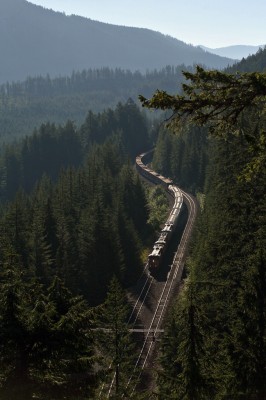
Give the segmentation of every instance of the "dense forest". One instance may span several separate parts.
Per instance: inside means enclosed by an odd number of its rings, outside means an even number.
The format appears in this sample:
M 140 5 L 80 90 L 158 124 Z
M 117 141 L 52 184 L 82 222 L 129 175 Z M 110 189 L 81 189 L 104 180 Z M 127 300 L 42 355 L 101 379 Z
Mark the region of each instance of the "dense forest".
M 121 289 L 132 285 L 140 275 L 148 249 L 167 214 L 168 202 L 161 188 L 149 189 L 144 187 L 132 166 L 136 155 L 150 147 L 157 136 L 156 127 L 151 124 L 130 98 L 125 104 L 119 103 L 115 109 L 108 109 L 100 113 L 89 112 L 79 128 L 71 121 L 59 126 L 52 123 L 43 124 L 30 135 L 22 139 L 2 146 L 0 161 L 1 202 L 0 223 L 1 294 L 0 298 L 1 318 L 1 381 L 0 394 L 3 399 L 28 399 L 33 397 L 54 399 L 67 398 L 73 400 L 96 396 L 103 382 L 108 381 L 113 373 L 107 365 L 114 356 L 115 349 L 106 348 L 106 335 L 93 334 L 94 327 L 117 319 L 122 328 L 117 340 L 124 347 L 127 342 L 128 353 L 124 351 L 120 363 L 125 366 L 121 381 L 126 378 L 132 357 L 131 342 L 125 322 L 127 312 L 125 295 Z M 199 145 L 192 140 L 186 151 L 188 173 L 192 173 L 190 161 Z M 110 304 L 114 296 L 120 299 L 116 315 Z
M 103 383 L 112 380 L 114 369 L 110 364 L 120 365 L 121 389 L 126 381 L 131 363 L 135 356 L 134 345 L 126 324 L 128 313 L 125 289 L 135 283 L 141 272 L 144 259 L 167 210 L 167 202 L 160 188 L 149 189 L 142 183 L 133 168 L 134 156 L 156 144 L 153 161 L 153 168 L 174 179 L 177 184 L 201 198 L 201 207 L 186 267 L 186 277 L 182 292 L 168 318 L 166 331 L 162 339 L 155 398 L 176 400 L 223 399 L 264 400 L 266 396 L 266 288 L 265 251 L 266 245 L 265 74 L 246 75 L 189 69 L 184 76 L 193 82 L 182 87 L 190 99 L 170 94 L 181 86 L 181 68 L 167 68 L 144 75 L 117 70 L 91 70 L 73 74 L 71 78 L 30 78 L 23 83 L 1 85 L 1 102 L 4 111 L 0 117 L 0 125 L 8 143 L 1 145 L 0 166 L 0 398 L 4 400 L 55 399 L 81 400 L 98 398 Z M 174 111 L 167 126 L 150 121 L 129 96 L 136 97 L 138 90 L 147 97 L 153 93 L 155 87 L 163 88 L 163 94 L 156 92 L 155 108 Z M 239 63 L 239 69 L 265 71 L 265 50 Z M 112 108 L 88 110 L 95 93 L 99 93 L 99 105 L 106 94 L 108 106 L 121 99 L 125 86 L 127 98 Z M 222 107 L 222 118 L 217 120 L 218 107 Z M 117 391 L 116 399 L 128 394 Z M 143 398 L 136 392 L 135 399 Z
M 161 69 L 143 73 L 108 68 L 84 70 L 80 72 L 73 72 L 71 76 L 60 77 L 52 79 L 48 76 L 44 77 L 28 78 L 25 82 L 7 83 L 0 86 L 0 143 L 7 142 L 31 134 L 34 128 L 38 128 L 41 124 L 46 122 L 58 124 L 63 124 L 68 120 L 74 121 L 78 127 L 82 124 L 89 110 L 98 113 L 110 108 L 115 108 L 118 102 L 124 103 L 131 97 L 135 102 L 140 92 L 150 97 L 158 86 L 165 90 L 174 93 L 179 89 L 183 79 L 182 70 L 185 66 L 167 67 Z M 152 118 L 157 118 L 157 114 Z
M 164 373 L 159 376 L 160 398 L 165 399 L 167 394 L 174 399 L 225 399 L 265 399 L 265 324 L 266 320 L 265 297 L 266 282 L 265 277 L 265 245 L 266 231 L 265 208 L 265 170 L 247 182 L 244 178 L 245 164 L 252 159 L 249 146 L 243 139 L 231 136 L 227 143 L 219 139 L 211 146 L 212 154 L 209 164 L 206 186 L 204 207 L 197 223 L 197 229 L 194 236 L 192 253 L 187 265 L 189 276 L 184 290 L 169 322 L 168 332 L 164 339 L 162 362 Z
M 265 73 L 237 74 L 231 75 L 197 68 L 196 74 L 185 74 L 188 81 L 184 87 L 184 95 L 169 96 L 164 92 L 157 92 L 151 100 L 141 99 L 147 107 L 172 109 L 173 115 L 170 125 L 177 135 L 172 137 L 167 133 L 160 134 L 154 161 L 162 170 L 172 171 L 171 159 L 167 161 L 162 154 L 178 153 L 178 148 L 183 141 L 183 127 L 185 123 L 208 124 L 209 132 L 207 152 L 208 158 L 204 187 L 195 180 L 196 190 L 204 190 L 204 196 L 191 248 L 190 256 L 186 264 L 187 278 L 182 292 L 169 318 L 161 349 L 161 367 L 158 371 L 158 398 L 163 399 L 253 399 L 262 400 L 266 398 L 266 239 L 266 193 L 265 102 L 266 88 Z M 265 71 L 265 50 L 239 63 L 239 69 Z M 203 142 L 202 150 L 206 149 L 204 131 L 199 127 L 190 128 L 192 141 L 197 131 L 198 140 Z M 203 153 L 196 153 L 195 159 L 201 171 Z M 169 146 L 169 142 L 175 143 L 177 147 Z M 193 188 L 188 180 L 187 185 Z
M 241 61 L 233 66 L 227 68 L 226 71 L 229 72 L 255 72 L 253 71 L 265 72 L 266 66 L 266 58 L 265 47 L 264 49 L 260 48 L 256 54 L 248 56 L 247 58 L 243 58 Z
M 133 285 L 140 275 L 151 244 L 168 212 L 168 201 L 162 188 L 146 188 L 134 170 L 133 165 L 136 155 L 150 147 L 158 134 L 158 130 L 143 114 L 131 98 L 124 104 L 118 103 L 115 109 L 108 109 L 100 113 L 89 112 L 79 128 L 70 120 L 63 125 L 43 124 L 30 135 L 2 146 L 0 161 L 0 287 L 0 341 L 0 397 L 4 400 L 15 399 L 69 399 L 73 400 L 98 397 L 103 382 L 110 382 L 114 371 L 109 366 L 119 348 L 120 382 L 126 382 L 134 357 L 133 342 L 129 335 L 126 320 L 128 313 L 127 301 L 123 289 Z M 198 144 L 193 141 L 187 146 L 186 157 L 191 159 Z M 108 332 L 97 332 L 98 326 L 108 326 Z M 191 174 L 191 165 L 187 160 L 188 169 Z M 116 328 L 111 330 L 115 320 Z
M 191 125 L 186 125 L 180 131 L 178 136 L 174 134 L 164 127 L 161 127 L 156 143 L 156 146 L 152 163 L 153 169 L 163 174 L 162 175 L 171 177 L 177 185 L 185 189 L 194 194 L 202 193 L 204 189 L 206 170 L 208 163 L 208 149 L 207 130 L 203 128 Z
M 88 151 L 96 144 L 104 144 L 107 138 L 113 137 L 113 143 L 117 142 L 126 155 L 132 160 L 143 148 L 148 148 L 149 144 L 148 130 L 146 118 L 140 112 L 137 106 L 129 99 L 125 105 L 119 103 L 115 110 L 109 109 L 100 114 L 96 114 L 90 111 L 85 120 L 78 130 L 70 120 L 63 126 L 56 126 L 50 123 L 43 124 L 32 135 L 28 136 L 22 140 L 2 147 L 2 156 L 0 160 L 0 170 L 1 192 L 2 198 L 11 199 L 16 193 L 21 186 L 27 192 L 31 190 L 44 173 L 54 181 L 60 172 L 61 168 L 70 166 L 77 167 L 81 165 Z
M 115 318 L 115 309 L 107 309 L 112 297 L 120 295 L 122 310 L 126 302 L 121 287 L 132 285 L 140 274 L 143 262 L 142 255 L 145 245 L 154 232 L 153 223 L 148 224 L 148 219 L 156 220 L 156 211 L 152 217 L 151 208 L 147 209 L 148 195 L 132 166 L 132 161 L 142 149 L 143 144 L 148 147 L 149 141 L 147 122 L 132 100 L 123 105 L 119 103 L 115 110 L 109 110 L 97 115 L 90 112 L 79 130 L 70 121 L 60 128 L 50 124 L 43 125 L 31 136 L 5 147 L 1 160 L 0 269 L 0 301 L 0 358 L 1 368 L 0 399 L 50 399 L 69 398 L 73 399 L 92 397 L 99 384 L 113 374 L 108 370 L 103 376 L 108 358 L 100 358 L 107 340 L 91 333 L 91 328 L 97 324 L 98 307 L 107 307 L 106 314 L 100 312 L 101 317 Z M 120 307 L 117 317 L 121 324 L 120 340 L 125 344 L 129 340 L 124 321 L 126 309 L 121 313 Z

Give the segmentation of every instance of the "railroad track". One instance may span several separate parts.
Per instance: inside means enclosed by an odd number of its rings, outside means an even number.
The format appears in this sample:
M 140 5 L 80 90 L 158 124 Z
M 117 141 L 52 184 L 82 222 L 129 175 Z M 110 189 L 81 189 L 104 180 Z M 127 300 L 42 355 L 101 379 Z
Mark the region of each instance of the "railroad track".
M 184 230 L 177 250 L 174 257 L 173 262 L 166 281 L 161 292 L 154 315 L 150 324 L 137 360 L 135 364 L 133 372 L 128 382 L 129 385 L 136 370 L 138 370 L 137 382 L 140 382 L 142 374 L 147 364 L 147 362 L 155 346 L 157 337 L 163 332 L 162 325 L 163 320 L 170 298 L 172 290 L 181 279 L 188 243 L 191 235 L 197 212 L 197 205 L 195 199 L 184 191 L 182 191 L 189 212 L 188 215 L 188 219 Z M 136 384 L 131 394 L 132 396 L 136 388 Z
M 197 212 L 197 205 L 195 200 L 191 195 L 180 189 L 185 203 L 188 209 L 188 218 L 177 249 L 174 255 L 172 263 L 165 282 L 159 284 L 154 278 L 148 274 L 148 265 L 146 264 L 140 280 L 141 284 L 132 306 L 132 311 L 127 323 L 131 326 L 130 331 L 142 333 L 144 336 L 142 346 L 140 346 L 139 352 L 135 363 L 132 367 L 132 372 L 125 389 L 128 390 L 131 384 L 134 388 L 130 390 L 130 397 L 132 397 L 136 389 L 137 384 L 134 382 L 140 382 L 141 378 L 155 347 L 157 339 L 163 331 L 162 327 L 163 321 L 173 290 L 181 280 L 189 239 L 190 239 Z M 154 308 L 151 316 L 145 329 L 138 329 L 138 321 L 146 318 L 141 316 L 145 313 L 145 305 L 147 300 L 153 291 L 157 293 L 157 298 L 153 300 Z M 114 390 L 116 376 L 115 372 L 112 381 L 106 391 L 106 385 L 102 385 L 100 393 L 99 399 L 103 399 L 110 398 Z

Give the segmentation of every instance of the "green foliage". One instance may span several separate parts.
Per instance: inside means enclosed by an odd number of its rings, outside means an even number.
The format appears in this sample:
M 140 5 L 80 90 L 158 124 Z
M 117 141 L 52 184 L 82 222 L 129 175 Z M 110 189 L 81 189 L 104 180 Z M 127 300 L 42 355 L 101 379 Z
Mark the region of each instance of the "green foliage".
M 218 71 L 207 71 L 198 66 L 195 73 L 188 72 L 184 72 L 185 79 L 190 80 L 190 84 L 183 84 L 183 95 L 171 95 L 164 91 L 157 91 L 150 100 L 140 95 L 140 99 L 144 107 L 159 109 L 171 109 L 173 113 L 169 126 L 175 129 L 182 126 L 186 122 L 191 122 L 201 125 L 209 124 L 209 131 L 213 136 L 227 139 L 228 132 L 233 132 L 236 136 L 240 136 L 250 144 L 251 151 L 255 152 L 256 159 L 247 164 L 246 168 L 252 172 L 259 173 L 265 166 L 266 143 L 265 134 L 265 107 L 266 85 L 266 77 L 265 73 L 252 72 L 239 74 L 230 74 Z M 253 126 L 252 132 L 246 129 L 242 122 L 246 114 L 244 113 L 254 113 L 256 116 L 257 124 Z
M 187 72 L 183 72 L 186 79 L 192 82 L 189 84 L 183 84 L 184 95 L 177 95 L 173 96 L 168 94 L 164 91 L 157 91 L 149 101 L 140 95 L 143 106 L 151 108 L 172 109 L 174 113 L 173 117 L 176 123 L 178 120 L 184 121 L 184 117 L 190 117 L 193 122 L 203 125 L 207 122 L 211 123 L 213 129 L 217 132 L 217 128 L 231 127 L 235 125 L 242 111 L 252 105 L 258 106 L 266 94 L 266 79 L 265 74 L 256 72 L 237 74 L 228 74 L 218 71 L 207 71 L 198 66 L 195 73 Z
M 26 281 L 19 269 L 19 263 L 9 256 L 1 265 L 0 328 L 0 362 L 1 366 L 0 381 L 0 394 L 2 399 L 23 399 L 27 400 L 32 398 L 47 399 L 73 398 L 72 396 L 81 396 L 93 392 L 93 379 L 92 360 L 93 352 L 91 336 L 89 330 L 91 323 L 88 307 L 84 300 L 73 297 L 57 277 L 53 283 L 46 292 L 42 286 L 33 281 Z
M 131 393 L 133 382 L 128 386 L 129 379 L 133 371 L 134 359 L 135 358 L 133 340 L 129 332 L 129 328 L 127 321 L 129 314 L 129 308 L 127 304 L 126 296 L 121 287 L 117 279 L 113 278 L 110 284 L 105 302 L 97 311 L 98 329 L 97 339 L 99 344 L 102 359 L 101 362 L 103 364 L 105 372 L 102 381 L 105 385 L 102 395 L 102 399 L 106 397 L 105 389 L 109 390 L 110 384 L 114 378 L 113 391 L 115 394 L 110 398 L 120 398 Z
M 251 72 L 256 71 L 261 72 L 265 72 L 266 68 L 266 55 L 265 46 L 263 50 L 261 47 L 256 54 L 251 55 L 246 58 L 244 58 L 239 62 L 236 64 L 232 66 L 227 68 L 226 71 L 231 73 L 234 72 Z
M 147 220 L 146 205 L 146 197 L 138 179 L 132 168 L 128 166 L 112 172 L 113 165 L 103 167 L 107 156 L 109 165 L 119 160 L 114 146 L 114 154 L 110 156 L 110 147 L 106 154 L 104 149 L 98 149 L 90 158 L 88 163 L 84 168 L 77 171 L 70 169 L 61 174 L 59 181 L 55 186 L 47 187 L 46 177 L 38 186 L 31 197 L 21 196 L 9 205 L 3 217 L 2 224 L 7 237 L 19 256 L 25 269 L 30 268 L 42 283 L 49 283 L 55 272 L 63 277 L 68 286 L 76 293 L 80 292 L 84 294 L 91 304 L 96 304 L 104 299 L 108 282 L 114 273 L 118 274 L 124 283 L 132 284 L 140 272 L 140 252 L 141 248 L 138 236 Z M 126 180 L 126 170 L 131 179 Z M 128 204 L 124 202 L 127 198 L 132 202 Z M 98 167 L 95 163 L 97 152 Z
M 205 388 L 206 384 L 202 366 L 203 354 L 203 336 L 201 330 L 203 315 L 195 288 L 194 282 L 189 281 L 186 286 L 176 306 L 175 314 L 168 323 L 167 332 L 163 340 L 162 347 L 163 355 L 161 359 L 163 370 L 159 375 L 159 386 L 160 390 L 159 395 L 159 399 L 179 399 L 194 400 L 207 398 Z
M 156 187 L 148 188 L 148 204 L 150 209 L 150 213 L 148 223 L 153 227 L 154 231 L 158 232 L 159 231 L 162 224 L 166 220 L 168 212 L 169 212 L 169 202 L 166 196 L 165 191 L 162 187 L 158 186 L 154 186 Z
M 27 137 L 17 144 L 8 145 L 4 147 L 2 157 L 0 155 L 0 193 L 2 198 L 8 200 L 13 199 L 20 186 L 27 192 L 31 191 L 45 173 L 53 182 L 58 179 L 61 169 L 71 167 L 77 168 L 82 164 L 95 144 L 104 144 L 106 154 L 104 162 L 108 164 L 113 163 L 110 167 L 113 173 L 119 169 L 119 162 L 112 158 L 112 154 L 115 144 L 118 159 L 125 159 L 128 155 L 133 162 L 137 154 L 149 146 L 148 131 L 148 125 L 146 120 L 132 100 L 123 105 L 119 103 L 114 111 L 110 109 L 98 115 L 90 112 L 79 131 L 69 120 L 63 127 L 48 123 L 41 125 L 40 129 L 31 136 Z
M 129 159 L 134 157 L 143 142 L 148 147 L 148 133 L 146 121 L 132 100 L 124 105 L 119 104 L 116 110 L 110 110 L 98 115 L 91 113 L 79 131 L 70 121 L 63 127 L 56 127 L 52 124 L 42 125 L 39 131 L 22 141 L 6 147 L 1 156 L 0 270 L 0 332 L 0 397 L 4 399 L 78 399 L 93 398 L 97 382 L 96 375 L 102 376 L 102 367 L 95 363 L 94 354 L 95 345 L 91 329 L 92 307 L 104 302 L 111 279 L 115 274 L 124 287 L 133 284 L 141 273 L 142 263 L 141 259 L 142 243 L 150 233 L 146 228 L 149 215 L 145 190 Z M 123 360 L 122 365 L 129 365 L 129 360 Z M 126 337 L 122 346 L 128 343 Z M 105 350 L 98 348 L 102 355 Z M 123 308 L 126 301 L 123 296 Z
M 201 345 L 196 357 L 198 376 L 193 384 L 194 390 L 200 389 L 203 397 L 191 393 L 189 399 L 200 398 L 222 399 L 226 398 L 265 399 L 265 346 L 266 342 L 265 327 L 266 320 L 265 295 L 265 212 L 265 171 L 254 180 L 238 179 L 243 168 L 250 156 L 249 146 L 240 138 L 232 135 L 229 142 L 219 141 L 212 149 L 212 157 L 209 168 L 207 191 L 205 205 L 199 221 L 193 247 L 192 260 L 189 266 L 190 276 L 186 290 L 174 316 L 174 327 L 170 332 L 169 348 L 163 348 L 163 372 L 159 380 L 162 395 L 176 391 L 176 398 L 183 392 L 185 383 L 191 378 L 188 360 L 185 356 L 183 342 L 187 351 L 196 342 L 200 341 Z M 185 315 L 189 315 L 190 305 L 189 287 L 194 288 L 194 301 L 197 311 L 197 323 L 193 340 L 188 335 L 189 329 L 182 329 Z M 166 364 L 170 358 L 175 362 Z
M 265 193 L 266 172 L 265 161 L 265 100 L 265 73 L 226 74 L 218 71 L 206 71 L 199 67 L 195 74 L 184 73 L 191 83 L 183 86 L 184 95 L 171 96 L 164 92 L 157 92 L 151 100 L 142 99 L 144 106 L 167 109 L 171 108 L 174 112 L 170 125 L 177 130 L 181 123 L 189 120 L 202 125 L 208 122 L 210 131 L 209 148 L 210 159 L 205 187 L 205 203 L 198 224 L 189 269 L 190 275 L 178 307 L 163 342 L 162 371 L 159 377 L 160 398 L 215 399 L 266 399 L 265 383 L 266 379 L 265 358 L 266 339 L 265 258 L 265 206 L 266 202 Z
M 203 190 L 208 156 L 208 146 L 206 129 L 193 126 L 186 125 L 178 135 L 174 135 L 168 130 L 164 128 L 160 131 L 157 142 L 152 163 L 153 169 L 161 173 L 162 175 L 171 177 L 177 185 L 187 189 L 194 193 L 199 190 Z
M 106 109 L 115 108 L 118 103 L 125 103 L 129 97 L 136 101 L 139 93 L 151 96 L 158 86 L 174 93 L 183 79 L 182 74 L 182 66 L 173 68 L 169 66 L 159 70 L 150 71 L 145 74 L 117 69 L 104 68 L 84 70 L 80 72 L 75 72 L 70 76 L 64 76 L 52 79 L 48 76 L 30 77 L 25 81 L 8 83 L 0 86 L 0 142 L 10 142 L 17 138 L 21 138 L 31 134 L 34 129 L 44 123 L 49 122 L 64 125 L 67 120 L 75 121 L 78 126 L 82 125 L 89 109 L 95 114 L 102 113 Z

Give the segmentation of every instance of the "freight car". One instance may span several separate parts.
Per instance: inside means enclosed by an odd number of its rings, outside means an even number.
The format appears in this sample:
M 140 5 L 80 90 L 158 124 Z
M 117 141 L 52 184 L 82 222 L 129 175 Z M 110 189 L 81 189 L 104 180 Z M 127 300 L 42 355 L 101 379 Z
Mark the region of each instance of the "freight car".
M 159 235 L 159 237 L 154 244 L 153 249 L 148 258 L 148 263 L 149 269 L 151 273 L 158 269 L 160 265 L 163 255 L 176 228 L 178 220 L 179 215 L 183 204 L 183 197 L 182 193 L 178 187 L 173 184 L 172 180 L 166 178 L 147 167 L 143 162 L 143 161 L 152 151 L 139 155 L 136 159 L 136 168 L 140 175 L 142 175 L 144 178 L 153 183 L 162 185 L 173 198 L 174 202 L 173 206 L 165 224 Z

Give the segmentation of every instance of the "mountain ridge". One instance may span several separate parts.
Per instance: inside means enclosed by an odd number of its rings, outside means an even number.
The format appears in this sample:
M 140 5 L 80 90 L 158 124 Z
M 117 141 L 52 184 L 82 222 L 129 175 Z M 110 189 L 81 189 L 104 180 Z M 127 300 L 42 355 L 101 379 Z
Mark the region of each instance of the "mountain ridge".
M 227 57 L 231 58 L 237 61 L 237 60 L 241 60 L 242 58 L 246 58 L 250 55 L 256 54 L 261 47 L 263 49 L 265 45 L 235 45 L 227 46 L 216 48 L 211 48 L 201 45 L 200 46 L 201 48 L 206 51 L 220 56 Z
M 2 0 L 0 6 L 0 50 L 2 57 L 0 69 L 0 82 L 23 80 L 29 76 L 34 76 L 50 74 L 52 77 L 71 74 L 73 70 L 80 70 L 90 68 L 100 68 L 104 67 L 128 69 L 132 71 L 138 70 L 143 72 L 150 70 L 159 69 L 167 65 L 186 65 L 201 64 L 213 68 L 223 68 L 234 63 L 231 59 L 220 57 L 161 33 L 144 28 L 129 27 L 109 24 L 74 15 L 68 16 L 62 13 L 44 8 L 23 0 Z

